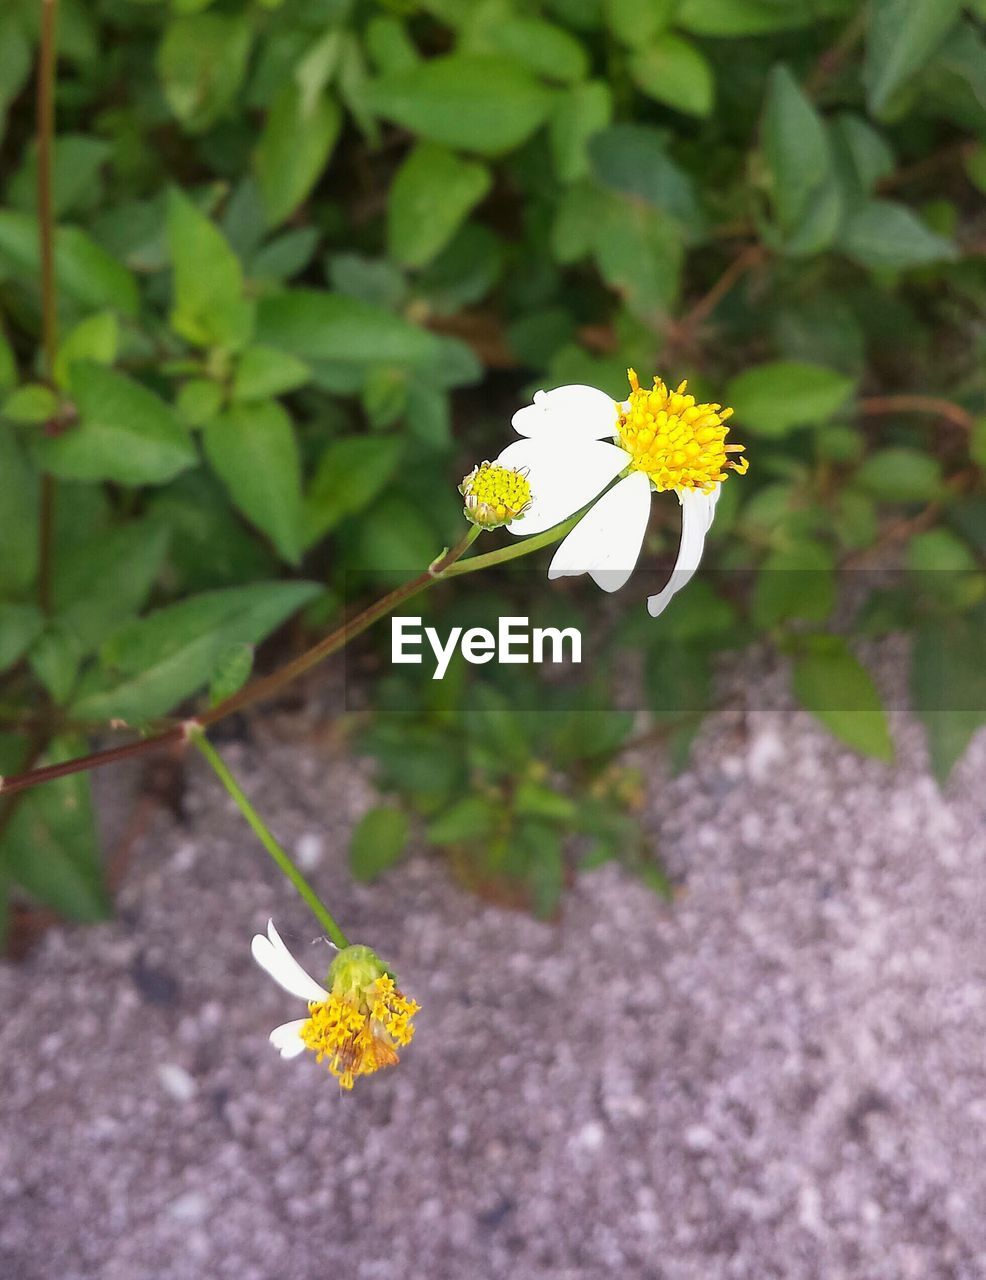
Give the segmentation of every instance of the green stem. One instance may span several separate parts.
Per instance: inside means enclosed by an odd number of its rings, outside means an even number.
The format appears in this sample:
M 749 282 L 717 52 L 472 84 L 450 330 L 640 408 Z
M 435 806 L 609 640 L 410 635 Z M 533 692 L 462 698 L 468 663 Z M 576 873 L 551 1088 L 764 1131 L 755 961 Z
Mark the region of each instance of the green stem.
M 262 820 L 215 749 L 197 724 L 193 724 L 187 731 L 187 736 L 206 759 L 277 866 L 290 881 L 326 931 L 331 940 L 341 949 L 350 945 L 343 931 L 325 905 Z
M 565 521 L 540 534 L 525 538 L 519 542 L 482 555 L 472 557 L 454 564 L 445 570 L 443 576 L 448 578 L 498 565 L 529 554 L 557 542 L 568 534 L 582 518 L 592 504 L 588 504 Z

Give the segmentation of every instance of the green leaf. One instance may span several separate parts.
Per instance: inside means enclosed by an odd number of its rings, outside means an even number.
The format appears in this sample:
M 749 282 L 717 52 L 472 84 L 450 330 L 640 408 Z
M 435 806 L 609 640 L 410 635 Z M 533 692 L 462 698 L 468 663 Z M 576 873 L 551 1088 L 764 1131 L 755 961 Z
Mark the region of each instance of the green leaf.
M 198 594 L 124 626 L 101 647 L 100 658 L 102 670 L 88 682 L 73 704 L 73 713 L 83 718 L 104 719 L 115 717 L 136 721 L 163 715 L 208 682 L 221 658 L 236 644 L 256 644 L 322 590 L 318 584 L 305 582 L 257 582 L 248 586 Z
M 78 134 L 60 134 L 55 138 L 52 172 L 52 199 L 55 218 L 60 219 L 69 211 L 89 210 L 100 196 L 100 172 L 112 153 L 112 147 L 105 140 Z M 10 203 L 33 213 L 37 211 L 37 147 L 33 143 L 22 166 L 9 185 L 8 198 Z
M 204 426 L 203 441 L 207 457 L 229 492 L 234 504 L 259 528 L 269 535 L 282 557 L 296 565 L 301 556 L 301 468 L 293 424 L 285 410 L 275 401 L 235 404 L 226 413 L 211 420 Z
M 890 176 L 894 172 L 895 161 L 893 152 L 883 136 L 872 126 L 860 117 L 845 111 L 837 119 L 832 127 L 835 138 L 844 146 L 850 158 L 855 178 L 863 195 L 869 195 L 881 180 Z
M 603 8 L 606 24 L 616 37 L 630 48 L 638 48 L 643 43 L 658 35 L 666 26 L 675 8 L 673 0 L 603 0 Z
M 445 148 L 433 143 L 421 143 L 410 152 L 393 179 L 388 200 L 387 225 L 387 242 L 390 255 L 409 266 L 419 267 L 430 261 L 450 240 L 471 211 L 489 192 L 492 180 L 488 169 L 479 162 L 463 160 Z
M 602 277 L 622 295 L 630 311 L 646 320 L 670 314 L 679 290 L 684 250 L 679 226 L 663 212 L 632 201 L 615 198 L 608 203 L 594 228 L 596 260 Z
M 13 386 L 17 379 L 17 366 L 13 351 L 4 333 L 0 327 L 0 390 L 5 390 Z
M 219 657 L 209 682 L 208 700 L 210 708 L 216 706 L 230 698 L 244 686 L 252 671 L 255 651 L 253 645 L 241 642 L 231 645 L 229 649 Z
M 513 797 L 514 809 L 518 815 L 542 818 L 549 821 L 571 824 L 575 819 L 577 814 L 577 806 L 571 798 L 561 794 L 550 787 L 525 778 L 518 785 Z
M 31 383 L 22 385 L 12 392 L 3 402 L 0 414 L 11 422 L 33 424 L 43 423 L 55 417 L 59 410 L 59 398 L 47 385 Z
M 175 410 L 179 418 L 188 426 L 201 426 L 219 412 L 223 403 L 223 388 L 219 383 L 207 378 L 193 378 L 181 386 L 176 397 Z
M 854 389 L 854 379 L 822 366 L 796 361 L 775 361 L 746 369 L 730 382 L 725 393 L 725 402 L 735 408 L 737 420 L 757 436 L 778 437 L 799 426 L 818 424 L 832 417 L 846 402 Z
M 982 660 L 983 617 L 981 609 L 977 615 L 931 620 L 919 627 L 913 641 L 910 680 L 914 710 L 926 727 L 932 767 L 940 784 L 944 785 L 952 769 L 964 752 L 975 731 L 986 722 L 986 667 Z
M 806 650 L 795 659 L 793 678 L 794 691 L 800 702 L 836 737 L 860 753 L 888 762 L 893 759 L 894 749 L 883 704 L 870 675 L 852 654 L 840 636 L 821 635 L 810 638 Z
M 355 436 L 333 441 L 323 453 L 305 501 L 305 547 L 309 546 L 335 527 L 343 518 L 365 508 L 378 496 L 395 472 L 405 452 L 405 444 L 399 436 L 393 435 L 370 439 L 366 436 Z
M 270 282 L 280 284 L 296 275 L 309 264 L 318 246 L 320 235 L 318 228 L 309 226 L 299 226 L 285 231 L 258 250 L 250 262 L 249 273 L 252 280 L 265 283 Z
M 697 35 L 733 37 L 766 34 L 810 25 L 817 20 L 814 7 L 809 5 L 777 3 L 772 0 L 682 0 L 675 13 L 675 26 Z
M 302 386 L 311 379 L 311 371 L 308 365 L 290 354 L 268 347 L 253 345 L 244 350 L 238 360 L 231 393 L 234 401 L 258 400 L 288 392 Z
M 432 820 L 427 829 L 426 835 L 429 842 L 438 845 L 457 844 L 461 842 L 483 841 L 491 835 L 497 826 L 497 807 L 493 801 L 479 795 L 467 795 L 458 800 Z
M 771 180 L 771 194 L 779 225 L 785 233 L 791 233 L 799 226 L 808 209 L 809 202 L 825 183 L 831 164 L 828 139 L 821 118 L 786 66 L 776 65 L 768 75 L 766 99 L 761 129 L 761 141 L 764 157 Z
M 89 310 L 113 308 L 127 315 L 136 315 L 139 295 L 132 274 L 82 230 L 72 227 L 60 227 L 55 232 L 55 276 L 59 292 Z M 36 220 L 34 215 L 0 209 L 0 269 L 6 259 L 15 270 L 36 281 L 41 270 Z
M 329 96 L 320 94 L 307 104 L 298 84 L 290 83 L 285 85 L 273 100 L 257 149 L 255 165 L 269 225 L 274 226 L 286 220 L 309 194 L 328 163 L 342 126 L 342 113 L 337 103 Z
M 233 103 L 244 78 L 252 40 L 251 24 L 245 15 L 225 16 L 209 12 L 172 19 L 166 30 L 157 54 L 157 69 L 169 107 L 189 132 L 203 132 L 219 119 Z
M 36 899 L 68 919 L 91 922 L 107 918 L 109 909 L 94 821 L 89 777 L 81 772 L 34 789 L 20 803 L 0 845 L 0 866 L 15 883 L 23 887 Z M 59 739 L 44 757 L 44 763 L 56 763 L 84 753 L 87 747 L 81 739 Z
M 378 15 L 370 19 L 364 34 L 367 52 L 375 68 L 382 73 L 405 70 L 416 64 L 419 59 L 419 54 L 403 23 L 396 18 Z
M 565 869 L 561 834 L 544 822 L 531 819 L 520 824 L 514 837 L 517 852 L 526 863 L 527 879 L 530 886 L 535 914 L 544 920 L 556 913 L 565 882 Z
M 903 269 L 954 260 L 960 255 L 954 243 L 932 231 L 906 206 L 887 200 L 871 200 L 850 216 L 839 234 L 838 246 L 846 255 L 865 267 Z
M 425 364 L 435 357 L 439 345 L 432 335 L 381 307 L 373 306 L 343 295 L 311 290 L 296 290 L 263 298 L 258 306 L 257 337 L 259 342 L 290 352 L 302 359 L 323 360 L 375 365 L 382 363 Z
M 160 571 L 168 545 L 168 530 L 161 522 L 143 518 L 93 535 L 59 544 L 54 558 L 51 587 L 52 609 L 56 625 L 73 638 L 80 658 L 91 651 L 108 635 L 138 612 L 146 600 Z
M 81 321 L 66 335 L 59 348 L 54 367 L 55 381 L 63 388 L 70 384 L 72 363 L 78 361 L 89 361 L 105 365 L 111 365 L 116 359 L 119 340 L 119 325 L 114 312 L 105 311 L 91 316 Z
M 199 459 L 187 432 L 168 405 L 142 385 L 117 372 L 92 363 L 75 365 L 72 374 L 73 391 L 81 422 L 58 437 L 40 441 L 35 448 L 43 466 L 61 479 L 111 481 L 126 485 L 161 484 L 197 463 Z
M 170 318 L 171 327 L 189 342 L 204 347 L 217 346 L 238 349 L 249 341 L 253 325 L 253 306 L 243 295 L 243 274 L 241 264 L 221 231 L 181 192 L 173 188 L 168 195 L 167 229 L 173 272 L 173 307 Z
M 555 24 L 534 17 L 516 17 L 496 22 L 490 30 L 490 40 L 496 51 L 507 56 L 516 64 L 522 64 L 546 78 L 571 83 L 584 79 L 588 70 L 588 58 L 583 45 L 571 34 Z
M 939 494 L 942 482 L 941 467 L 936 459 L 918 450 L 902 447 L 893 447 L 875 451 L 864 462 L 856 474 L 854 483 L 875 498 L 890 502 L 911 502 L 930 501 Z
M 976 569 L 976 559 L 969 546 L 948 529 L 936 528 L 916 534 L 908 542 L 905 553 L 905 568 L 914 573 L 938 573 L 953 574 L 966 572 Z
M 0 671 L 6 670 L 21 658 L 42 630 L 44 623 L 44 617 L 35 606 L 24 604 L 8 604 L 0 603 Z
M 392 866 L 400 858 L 407 844 L 409 833 L 408 819 L 403 811 L 395 807 L 381 806 L 367 812 L 357 825 L 352 834 L 349 854 L 351 871 L 357 879 L 366 881 L 374 879 Z
M 691 178 L 667 156 L 664 136 L 651 126 L 635 124 L 616 124 L 594 136 L 588 146 L 593 174 L 602 185 L 625 195 L 636 197 L 671 216 L 693 240 L 701 234 L 704 218 L 697 201 Z
M 573 86 L 568 92 L 558 97 L 549 122 L 549 133 L 556 172 L 561 183 L 569 183 L 585 177 L 589 171 L 588 140 L 611 123 L 613 108 L 612 95 L 608 85 L 602 80 L 595 80 Z
M 493 156 L 519 146 L 546 120 L 553 96 L 522 67 L 503 58 L 461 54 L 433 58 L 370 83 L 365 90 L 366 105 L 373 111 L 409 129 L 428 140 Z
M 870 112 L 878 118 L 882 117 L 896 90 L 928 62 L 958 19 L 962 8 L 962 0 L 872 0 L 869 12 L 869 26 L 863 75 Z
M 835 604 L 836 592 L 833 554 L 828 547 L 815 541 L 803 540 L 793 546 L 771 551 L 763 562 L 757 577 L 752 612 L 754 623 L 764 631 L 793 618 L 820 623 L 828 618 Z
M 671 33 L 666 33 L 631 55 L 629 63 L 630 76 L 639 89 L 648 96 L 683 112 L 701 117 L 709 116 L 713 108 L 715 88 L 711 66 L 703 54 L 691 42 Z

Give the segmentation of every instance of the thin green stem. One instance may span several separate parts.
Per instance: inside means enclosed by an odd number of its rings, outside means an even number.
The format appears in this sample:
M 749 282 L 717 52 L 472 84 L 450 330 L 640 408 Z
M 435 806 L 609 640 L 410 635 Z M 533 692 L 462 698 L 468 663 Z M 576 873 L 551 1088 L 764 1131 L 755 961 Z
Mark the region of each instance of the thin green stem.
M 443 576 L 449 578 L 476 571 L 511 561 L 553 544 L 567 535 L 576 525 L 589 509 L 589 504 L 560 524 L 540 534 L 526 538 L 517 543 L 500 548 L 495 551 L 461 560 L 448 568 Z
M 262 820 L 220 756 L 196 723 L 187 730 L 187 735 L 205 758 L 279 869 L 287 877 L 336 945 L 342 949 L 349 945 L 348 939 L 331 913 Z

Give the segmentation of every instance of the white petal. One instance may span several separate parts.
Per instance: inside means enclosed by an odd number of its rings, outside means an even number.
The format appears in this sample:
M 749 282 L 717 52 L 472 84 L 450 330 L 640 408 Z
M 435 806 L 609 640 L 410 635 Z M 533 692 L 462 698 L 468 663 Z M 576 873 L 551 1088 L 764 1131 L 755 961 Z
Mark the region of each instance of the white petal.
M 703 554 L 705 538 L 713 522 L 715 509 L 722 485 L 718 484 L 709 495 L 694 489 L 678 490 L 682 511 L 682 524 L 681 537 L 676 564 L 669 580 L 661 592 L 648 598 L 647 607 L 651 616 L 656 617 L 662 613 L 676 593 L 684 587 L 696 572 Z
M 268 937 L 256 934 L 252 940 L 251 949 L 254 958 L 278 984 L 290 993 L 307 1001 L 323 1001 L 328 993 L 311 978 L 289 952 L 277 932 L 271 919 L 268 924 Z
M 603 495 L 559 546 L 549 568 L 548 579 L 588 572 L 602 589 L 611 592 L 623 586 L 631 575 L 638 558 L 647 524 L 650 507 L 650 483 L 645 473 L 634 471 Z
M 534 403 L 519 410 L 513 415 L 512 426 L 522 436 L 600 439 L 614 436 L 617 428 L 617 403 L 603 391 L 589 386 L 573 384 L 535 394 Z
M 270 1034 L 269 1038 L 270 1042 L 279 1052 L 282 1058 L 289 1059 L 297 1056 L 304 1051 L 306 1046 L 300 1036 L 300 1029 L 308 1019 L 299 1019 L 277 1026 Z
M 623 450 L 603 441 L 581 440 L 562 446 L 540 438 L 532 440 L 519 440 L 504 449 L 496 461 L 506 467 L 526 470 L 532 493 L 531 506 L 506 528 L 519 537 L 545 531 L 564 520 L 591 500 L 630 462 L 630 455 Z

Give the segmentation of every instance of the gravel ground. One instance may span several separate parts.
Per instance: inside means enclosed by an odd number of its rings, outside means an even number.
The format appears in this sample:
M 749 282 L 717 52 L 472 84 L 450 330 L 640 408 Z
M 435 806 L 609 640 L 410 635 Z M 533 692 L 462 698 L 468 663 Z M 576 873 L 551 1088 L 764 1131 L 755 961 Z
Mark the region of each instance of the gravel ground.
M 343 1094 L 310 1058 L 282 1063 L 265 1041 L 270 1028 L 298 1011 L 250 960 L 249 938 L 272 915 L 303 958 L 323 970 L 328 953 L 286 886 L 269 871 L 241 822 L 204 768 L 194 767 L 186 826 L 160 815 L 141 845 L 114 923 L 89 930 L 53 928 L 23 965 L 0 967 L 0 1275 L 5 1280 L 285 1280 L 339 1274 L 361 1280 L 480 1277 L 549 1280 L 618 1275 L 649 1280 L 981 1280 L 986 1274 L 986 857 L 986 734 L 976 740 L 944 797 L 930 780 L 922 737 L 904 713 L 894 715 L 901 758 L 894 769 L 843 752 L 803 712 L 725 710 L 708 721 L 691 770 L 671 781 L 652 759 L 648 824 L 683 892 L 671 909 L 614 866 L 585 876 L 568 898 L 561 924 L 547 925 L 481 904 L 453 886 L 436 863 L 418 855 L 374 886 L 350 885 L 343 866 L 347 831 L 373 797 L 365 769 L 330 750 L 288 744 L 229 748 L 228 757 L 276 830 L 295 849 L 357 938 L 376 944 L 423 1006 L 416 1040 L 400 1065 Z M 784 706 L 782 673 L 746 670 L 760 707 L 771 687 Z M 894 646 L 884 654 L 882 682 L 901 701 Z M 124 801 L 103 777 L 110 820 Z

